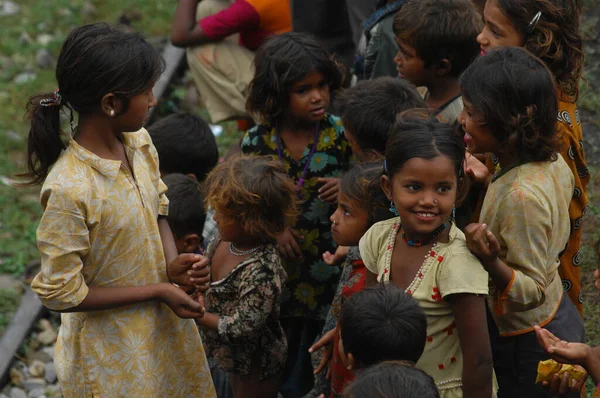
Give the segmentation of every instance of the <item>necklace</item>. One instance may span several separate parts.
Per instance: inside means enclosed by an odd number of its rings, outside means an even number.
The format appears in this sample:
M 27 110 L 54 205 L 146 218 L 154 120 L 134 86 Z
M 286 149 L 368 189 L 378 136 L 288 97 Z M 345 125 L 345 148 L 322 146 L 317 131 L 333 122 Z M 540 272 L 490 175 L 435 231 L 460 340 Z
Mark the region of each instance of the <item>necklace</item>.
M 229 242 L 229 251 L 232 255 L 237 256 L 245 256 L 251 254 L 255 252 L 263 246 L 261 245 L 256 247 L 248 250 L 243 251 L 239 249 L 234 246 L 233 242 Z
M 424 243 L 428 243 L 432 241 L 434 239 L 442 232 L 447 228 L 447 225 L 445 222 L 433 231 L 431 236 L 428 240 L 424 241 L 420 240 L 409 240 L 406 235 L 403 229 L 402 232 L 402 236 L 401 234 L 402 239 L 408 246 L 415 247 L 419 247 L 423 245 Z
M 319 122 L 315 123 L 314 141 L 304 167 L 304 168 L 300 177 L 298 180 L 297 185 L 300 189 L 303 185 L 309 165 L 316 150 L 318 139 L 319 126 Z M 279 130 L 277 127 L 276 129 L 277 151 L 280 162 L 283 164 L 283 152 Z

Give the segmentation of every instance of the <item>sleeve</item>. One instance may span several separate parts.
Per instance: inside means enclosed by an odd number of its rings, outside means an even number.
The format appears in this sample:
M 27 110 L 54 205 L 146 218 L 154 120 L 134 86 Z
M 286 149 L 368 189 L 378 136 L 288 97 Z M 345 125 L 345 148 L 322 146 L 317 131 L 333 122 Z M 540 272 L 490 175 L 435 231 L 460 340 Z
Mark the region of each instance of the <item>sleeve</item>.
M 379 247 L 375 229 L 376 225 L 374 225 L 362 237 L 359 242 L 359 249 L 360 255 L 364 263 L 367 270 L 376 275 L 379 275 L 378 263 L 379 255 Z
M 156 191 L 158 195 L 158 216 L 168 216 L 169 201 L 166 194 L 168 189 L 166 185 L 159 176 L 161 176 L 158 153 L 153 143 L 150 135 L 146 129 L 142 128 L 137 134 L 139 134 L 139 139 L 143 142 L 148 144 L 148 153 L 150 156 L 145 156 L 148 161 L 149 165 L 148 165 L 153 185 L 155 185 Z
M 212 39 L 217 40 L 223 39 L 229 35 L 250 30 L 256 30 L 260 24 L 260 16 L 256 10 L 246 1 L 242 0 L 238 0 L 226 9 L 198 21 L 203 33 Z
M 232 316 L 221 316 L 218 325 L 218 334 L 226 344 L 231 344 L 237 341 L 250 339 L 255 337 L 258 330 L 262 329 L 270 316 L 280 291 L 280 285 L 275 274 L 257 262 L 257 263 L 247 265 L 242 272 L 241 281 L 238 292 L 239 300 L 236 310 Z
M 500 296 L 495 298 L 497 302 L 500 313 L 525 311 L 537 307 L 544 302 L 546 295 L 546 288 L 549 282 L 547 268 L 557 260 L 548 258 L 550 241 L 553 231 L 550 210 L 547 205 L 543 204 L 536 195 L 523 189 L 510 191 L 504 198 L 502 207 L 498 215 L 502 221 L 500 232 L 500 242 L 504 242 L 506 249 L 505 263 L 513 269 L 513 275 L 511 281 L 503 292 L 497 292 Z
M 41 254 L 41 271 L 35 277 L 31 284 L 31 289 L 37 293 L 44 306 L 52 310 L 59 311 L 75 307 L 83 301 L 88 293 L 89 289 L 81 272 L 83 265 L 82 258 L 87 255 L 90 247 L 89 234 L 83 204 L 72 196 L 66 189 L 58 187 L 49 192 L 46 206 L 37 230 L 37 244 Z
M 476 257 L 470 254 L 457 254 L 451 256 L 443 262 L 437 277 L 437 281 L 441 294 L 443 298 L 453 294 L 475 294 L 488 295 L 488 274 Z

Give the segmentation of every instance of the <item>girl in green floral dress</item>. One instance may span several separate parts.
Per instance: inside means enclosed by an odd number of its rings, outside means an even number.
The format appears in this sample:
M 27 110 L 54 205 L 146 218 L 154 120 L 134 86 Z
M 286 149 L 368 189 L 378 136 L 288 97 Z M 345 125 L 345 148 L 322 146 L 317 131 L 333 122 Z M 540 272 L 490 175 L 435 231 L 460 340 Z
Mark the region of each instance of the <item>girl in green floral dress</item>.
M 285 398 L 302 396 L 311 389 L 313 378 L 308 349 L 322 328 L 339 279 L 340 268 L 327 265 L 322 258 L 322 253 L 335 250 L 328 219 L 335 209 L 340 173 L 348 169 L 351 152 L 339 118 L 326 113 L 333 93 L 340 88 L 342 77 L 338 67 L 324 48 L 311 37 L 295 33 L 287 33 L 275 37 L 263 45 L 258 51 L 255 58 L 256 70 L 250 89 L 247 105 L 249 111 L 261 117 L 264 122 L 247 132 L 242 144 L 242 152 L 273 156 L 282 163 L 295 184 L 301 205 L 301 212 L 294 225 L 290 225 L 278 238 L 279 250 L 285 262 L 288 279 L 282 298 L 282 323 L 288 339 L 288 356 L 283 393 Z

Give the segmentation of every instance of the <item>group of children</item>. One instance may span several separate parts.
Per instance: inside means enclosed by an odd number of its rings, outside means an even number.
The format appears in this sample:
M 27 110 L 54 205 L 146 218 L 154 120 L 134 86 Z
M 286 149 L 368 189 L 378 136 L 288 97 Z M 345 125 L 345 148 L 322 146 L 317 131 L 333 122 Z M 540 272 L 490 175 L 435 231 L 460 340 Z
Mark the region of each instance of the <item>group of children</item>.
M 151 90 L 163 67 L 157 52 L 137 34 L 119 32 L 101 23 L 75 28 L 63 46 L 56 69 L 58 91 L 30 99 L 29 172 L 23 176 L 29 184 L 43 183 L 41 198 L 44 211 L 37 234 L 43 268 L 31 284 L 46 307 L 63 313 L 55 360 L 64 396 L 316 397 L 550 397 L 554 393 L 536 382 L 538 362 L 552 357 L 587 365 L 599 362 L 587 348 L 559 356 L 584 338 L 578 269 L 581 219 L 587 206 L 586 185 L 589 178 L 582 150 L 581 124 L 575 104 L 583 58 L 578 27 L 580 3 L 554 0 L 487 0 L 482 17 L 470 0 L 409 0 L 404 3 L 389 2 L 398 51 L 395 61 L 399 77 L 366 78 L 343 90 L 344 76 L 324 47 L 310 36 L 292 32 L 273 37 L 258 49 L 246 108 L 263 122 L 246 132 L 241 145 L 242 155 L 218 164 L 217 145 L 206 122 L 193 115 L 172 115 L 144 129 L 149 109 L 157 104 Z M 61 138 L 60 111 L 79 114 L 66 145 Z M 562 391 L 574 381 L 563 380 Z

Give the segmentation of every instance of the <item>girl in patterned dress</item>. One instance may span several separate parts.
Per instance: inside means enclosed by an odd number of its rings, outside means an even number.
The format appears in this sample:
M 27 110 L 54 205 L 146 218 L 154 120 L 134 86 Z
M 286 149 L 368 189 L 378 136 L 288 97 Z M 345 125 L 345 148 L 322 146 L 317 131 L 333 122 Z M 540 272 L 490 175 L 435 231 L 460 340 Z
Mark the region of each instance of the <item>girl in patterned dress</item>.
M 427 316 L 427 343 L 417 366 L 433 377 L 443 398 L 466 397 L 489 398 L 495 395 L 491 350 L 486 321 L 485 296 L 488 292 L 488 276 L 478 260 L 468 249 L 464 235 L 453 223 L 453 209 L 458 206 L 466 191 L 463 166 L 465 151 L 464 145 L 451 126 L 420 116 L 405 115 L 400 117 L 388 140 L 381 184 L 390 204 L 390 210 L 397 217 L 374 224 L 361 240 L 359 246 L 361 256 L 367 269 L 367 286 L 377 282 L 390 283 L 403 289 L 417 300 Z
M 41 271 L 30 284 L 47 308 L 61 313 L 61 327 L 56 345 L 55 364 L 63 395 L 67 397 L 216 397 L 199 334 L 191 318 L 202 316 L 203 308 L 174 284 L 193 286 L 191 279 L 199 276 L 199 272 L 188 270 L 202 258 L 194 254 L 177 255 L 175 243 L 166 219 L 168 212 L 167 188 L 160 178 L 158 155 L 146 130 L 142 128 L 150 109 L 157 104 L 151 89 L 162 72 L 163 64 L 157 51 L 138 34 L 123 33 L 104 24 L 93 24 L 74 29 L 63 45 L 57 64 L 56 74 L 58 91 L 31 97 L 28 107 L 31 124 L 28 143 L 29 173 L 23 176 L 30 185 L 42 183 L 41 200 L 44 211 L 37 232 L 37 241 L 41 256 Z M 78 113 L 78 127 L 72 131 L 66 146 L 61 137 L 61 111 L 69 111 L 73 123 L 73 111 Z
M 582 37 L 579 32 L 579 18 L 582 0 L 488 0 L 483 13 L 485 24 L 477 39 L 484 54 L 495 48 L 509 46 L 523 47 L 543 61 L 552 73 L 557 83 L 558 110 L 555 116 L 557 121 L 557 132 L 561 142 L 559 152 L 571 170 L 575 183 L 568 211 L 570 220 L 570 232 L 568 244 L 560 257 L 559 273 L 563 287 L 581 314 L 583 314 L 583 299 L 580 276 L 582 220 L 587 208 L 588 202 L 587 188 L 590 178 L 583 147 L 583 131 L 579 111 L 576 104 L 579 93 L 579 84 L 582 74 L 584 58 Z M 494 154 L 487 156 L 486 163 L 492 175 L 498 167 L 498 157 Z
M 211 264 L 211 284 L 204 297 L 206 312 L 202 318 L 197 319 L 208 351 L 219 367 L 228 372 L 234 398 L 276 397 L 280 386 L 287 353 L 286 339 L 279 320 L 282 290 L 286 277 L 276 245 L 277 237 L 295 216 L 296 194 L 295 187 L 278 161 L 265 157 L 238 157 L 216 167 L 209 175 L 206 181 L 207 193 L 206 203 L 215 210 L 214 218 L 218 226 L 219 236 L 209 247 L 207 256 Z
M 300 214 L 278 237 L 278 247 L 283 259 L 288 278 L 282 297 L 282 324 L 286 332 L 289 348 L 283 393 L 285 398 L 302 396 L 310 390 L 314 379 L 308 350 L 322 328 L 339 279 L 340 269 L 326 264 L 322 258 L 322 253 L 335 251 L 329 221 L 337 198 L 340 173 L 348 169 L 351 149 L 345 138 L 340 119 L 327 113 L 331 96 L 341 86 L 341 74 L 336 64 L 321 44 L 309 36 L 297 33 L 285 33 L 268 40 L 258 51 L 255 58 L 256 72 L 250 88 L 247 108 L 262 119 L 263 123 L 248 131 L 242 143 L 242 153 L 274 156 L 282 163 L 296 187 L 301 206 Z
M 478 224 L 470 224 L 465 230 L 469 247 L 477 256 L 490 275 L 490 294 L 487 307 L 491 316 L 490 329 L 495 369 L 498 379 L 501 397 L 552 397 L 536 381 L 538 363 L 550 357 L 537 345 L 534 325 L 543 326 L 565 341 L 582 342 L 584 337 L 583 321 L 572 302 L 564 292 L 558 270 L 560 256 L 568 242 L 571 229 L 567 214 L 574 190 L 573 174 L 560 154 L 556 120 L 557 104 L 556 87 L 551 73 L 542 61 L 520 47 L 503 47 L 489 52 L 485 57 L 480 57 L 465 71 L 460 80 L 465 108 L 459 119 L 464 131 L 464 140 L 470 152 L 497 154 L 501 170 L 494 175 L 485 195 Z

